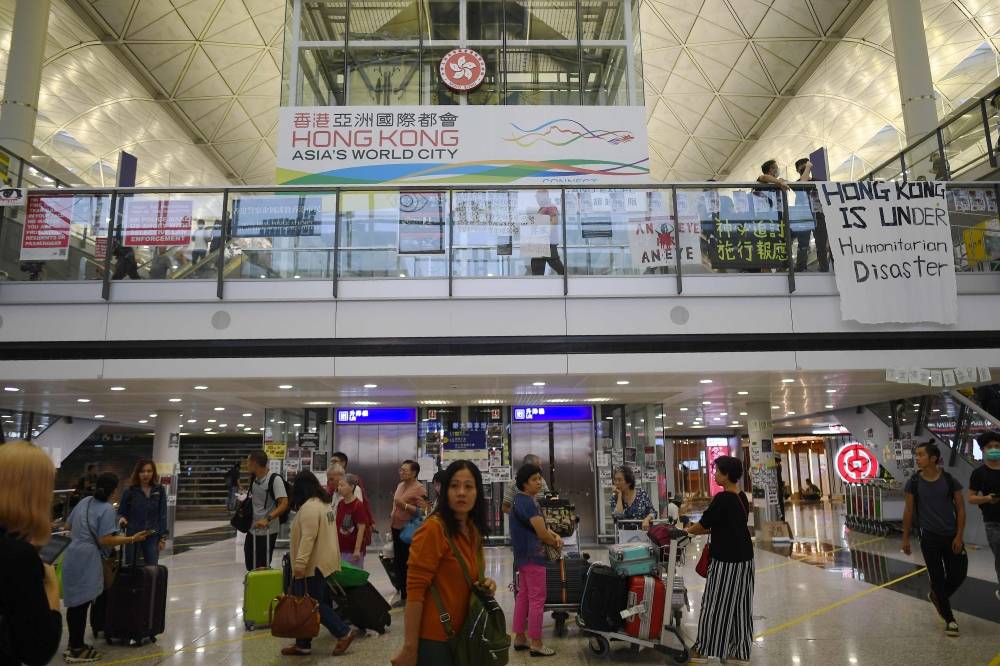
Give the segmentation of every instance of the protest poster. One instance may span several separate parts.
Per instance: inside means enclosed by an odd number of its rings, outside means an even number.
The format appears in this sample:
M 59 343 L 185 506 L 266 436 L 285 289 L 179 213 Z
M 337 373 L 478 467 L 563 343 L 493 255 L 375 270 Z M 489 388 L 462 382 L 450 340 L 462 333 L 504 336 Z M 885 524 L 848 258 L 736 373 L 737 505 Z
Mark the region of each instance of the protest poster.
M 677 266 L 677 252 L 682 264 L 701 264 L 701 225 L 696 217 L 682 217 L 680 221 L 679 236 L 675 227 L 675 218 L 671 216 L 633 216 L 628 219 L 627 227 L 632 268 L 640 269 Z
M 124 209 L 124 245 L 128 247 L 145 246 L 183 246 L 190 244 L 192 233 L 193 201 L 189 200 L 159 200 L 126 198 Z
M 21 261 L 42 261 L 67 259 L 71 223 L 75 221 L 76 207 L 79 201 L 72 195 L 57 195 L 55 196 L 29 196 L 21 240 L 20 257 Z M 89 198 L 79 200 L 89 202 Z
M 830 245 L 836 266 L 836 280 L 840 295 L 842 319 L 868 324 L 929 322 L 954 325 L 957 320 L 957 290 L 953 260 L 952 234 L 944 183 L 931 181 L 890 182 L 874 181 L 841 182 L 824 181 L 817 184 L 826 219 Z
M 779 219 L 758 219 L 736 220 L 731 219 L 717 221 L 707 235 L 709 254 L 712 267 L 716 269 L 778 269 L 787 268 L 788 263 L 787 254 L 786 225 L 784 221 Z

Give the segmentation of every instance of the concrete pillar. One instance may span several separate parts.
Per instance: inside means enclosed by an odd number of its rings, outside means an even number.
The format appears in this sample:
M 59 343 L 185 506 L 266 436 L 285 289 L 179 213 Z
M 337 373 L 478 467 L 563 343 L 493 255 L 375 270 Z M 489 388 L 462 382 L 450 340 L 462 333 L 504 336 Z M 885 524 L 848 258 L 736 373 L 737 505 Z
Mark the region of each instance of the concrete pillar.
M 0 102 L 0 144 L 27 160 L 32 157 L 41 76 L 45 49 L 50 6 L 50 0 L 17 0 L 3 96 Z
M 168 531 L 171 536 L 168 542 L 168 554 L 172 553 L 174 526 L 176 515 L 176 501 L 179 478 L 179 455 L 181 415 L 181 411 L 163 410 L 158 410 L 156 424 L 152 457 L 155 463 L 162 482 L 166 489 L 168 500 L 168 514 L 167 519 Z
M 748 415 L 747 419 L 751 466 L 750 473 L 753 479 L 754 497 L 755 525 L 759 527 L 766 523 L 778 520 L 778 497 L 777 478 L 774 462 L 775 455 L 773 445 L 774 439 L 770 405 L 766 402 L 754 402 L 747 405 Z M 760 497 L 760 490 L 764 490 L 764 498 Z
M 911 143 L 935 129 L 939 125 L 924 25 L 922 16 L 921 3 L 910 0 L 887 0 L 895 58 L 895 62 L 907 143 Z

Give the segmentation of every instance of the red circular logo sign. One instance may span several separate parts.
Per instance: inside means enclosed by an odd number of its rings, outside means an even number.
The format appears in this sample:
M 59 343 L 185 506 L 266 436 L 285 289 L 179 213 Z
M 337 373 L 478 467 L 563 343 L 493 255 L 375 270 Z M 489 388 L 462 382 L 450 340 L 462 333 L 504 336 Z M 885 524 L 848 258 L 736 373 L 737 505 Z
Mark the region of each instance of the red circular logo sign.
M 836 457 L 836 469 L 842 480 L 849 483 L 855 483 L 873 480 L 878 476 L 879 464 L 874 454 L 863 445 L 855 442 L 846 445 L 839 450 Z
M 442 59 L 439 66 L 440 76 L 444 84 L 453 90 L 461 92 L 469 91 L 479 86 L 485 77 L 486 65 L 482 56 L 474 50 L 463 48 L 451 50 Z

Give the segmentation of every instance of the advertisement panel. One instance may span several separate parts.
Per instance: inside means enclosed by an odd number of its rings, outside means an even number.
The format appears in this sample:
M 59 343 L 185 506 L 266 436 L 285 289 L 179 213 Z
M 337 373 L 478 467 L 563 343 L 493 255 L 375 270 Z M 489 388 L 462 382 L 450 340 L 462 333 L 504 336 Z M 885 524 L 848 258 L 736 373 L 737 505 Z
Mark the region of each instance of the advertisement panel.
M 728 439 L 724 437 L 708 437 L 706 443 L 706 458 L 707 474 L 709 483 L 710 495 L 714 497 L 717 493 L 723 492 L 724 488 L 716 482 L 714 475 L 714 463 L 717 458 L 730 455 Z
M 405 107 L 281 107 L 278 134 L 277 183 L 284 184 L 468 183 L 540 184 L 596 184 L 649 182 L 649 161 L 644 107 L 510 106 L 413 106 Z

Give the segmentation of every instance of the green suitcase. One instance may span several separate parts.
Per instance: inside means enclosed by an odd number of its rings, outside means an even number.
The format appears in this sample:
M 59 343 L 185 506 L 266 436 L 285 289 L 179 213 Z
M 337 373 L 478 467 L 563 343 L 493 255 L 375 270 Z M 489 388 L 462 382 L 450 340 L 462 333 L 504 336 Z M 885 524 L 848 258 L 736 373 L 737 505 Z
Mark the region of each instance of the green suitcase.
M 245 627 L 249 632 L 257 628 L 269 626 L 269 612 L 272 600 L 284 593 L 282 571 L 278 569 L 260 568 L 246 574 L 244 584 L 244 594 L 243 617 Z

